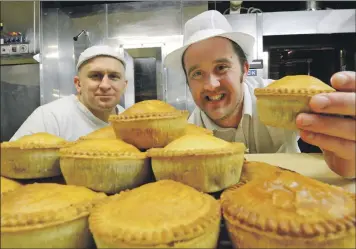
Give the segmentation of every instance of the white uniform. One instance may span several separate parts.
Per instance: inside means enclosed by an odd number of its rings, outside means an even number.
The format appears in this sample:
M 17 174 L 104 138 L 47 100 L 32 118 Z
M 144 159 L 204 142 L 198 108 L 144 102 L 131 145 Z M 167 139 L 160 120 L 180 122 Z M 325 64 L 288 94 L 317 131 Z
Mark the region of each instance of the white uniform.
M 230 142 L 241 142 L 245 144 L 250 153 L 295 153 L 300 152 L 297 142 L 299 138 L 298 132 L 264 125 L 259 119 L 258 116 L 256 104 L 256 98 L 254 94 L 254 89 L 264 87 L 271 83 L 273 80 L 265 80 L 259 77 L 247 77 L 243 84 L 244 84 L 244 100 L 243 117 L 237 129 L 233 128 L 222 128 L 217 125 L 202 111 L 197 107 L 190 116 L 188 122 L 212 130 L 215 136 Z
M 33 113 L 29 116 L 10 140 L 11 141 L 15 140 L 25 135 L 41 132 L 46 132 L 63 138 L 70 142 L 76 140 L 81 136 L 83 136 L 93 131 L 106 126 L 109 124 L 101 120 L 92 114 L 78 99 L 75 95 L 70 95 L 59 99 L 36 108 Z M 124 111 L 124 108 L 119 105 L 117 107 L 120 113 Z

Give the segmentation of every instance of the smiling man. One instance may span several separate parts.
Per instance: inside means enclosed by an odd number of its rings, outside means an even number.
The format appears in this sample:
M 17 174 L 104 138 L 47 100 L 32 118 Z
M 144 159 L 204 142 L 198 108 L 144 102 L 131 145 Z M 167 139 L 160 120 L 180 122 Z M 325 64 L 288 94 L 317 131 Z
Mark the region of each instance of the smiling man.
M 230 142 L 243 142 L 251 153 L 291 153 L 300 152 L 298 145 L 299 132 L 264 125 L 258 118 L 254 89 L 267 86 L 273 81 L 256 77 L 247 77 L 249 66 L 248 62 L 253 50 L 254 38 L 247 34 L 233 31 L 231 26 L 225 17 L 217 11 L 211 10 L 202 13 L 186 22 L 184 33 L 184 45 L 166 56 L 164 63 L 169 68 L 184 73 L 193 98 L 197 106 L 189 118 L 189 122 L 213 130 L 215 136 Z M 355 114 L 355 72 L 339 72 L 332 77 L 330 84 L 340 92 L 322 95 L 317 95 L 312 98 L 310 104 L 315 113 L 323 113 L 345 115 L 345 117 L 327 117 L 316 114 L 300 114 L 297 118 L 297 124 L 302 139 L 309 143 L 320 147 L 323 151 L 325 160 L 330 168 L 337 173 L 345 177 L 355 178 L 355 151 L 356 147 Z
M 125 76 L 125 66 L 124 57 L 109 46 L 94 46 L 87 49 L 80 55 L 77 65 L 77 74 L 74 78 L 74 83 L 77 91 L 77 95 L 66 96 L 37 108 L 26 120 L 10 140 L 15 140 L 25 135 L 41 132 L 46 132 L 63 138 L 69 141 L 73 141 L 97 129 L 107 126 L 109 114 L 121 113 L 124 109 L 119 105 L 120 99 L 126 89 L 127 83 Z

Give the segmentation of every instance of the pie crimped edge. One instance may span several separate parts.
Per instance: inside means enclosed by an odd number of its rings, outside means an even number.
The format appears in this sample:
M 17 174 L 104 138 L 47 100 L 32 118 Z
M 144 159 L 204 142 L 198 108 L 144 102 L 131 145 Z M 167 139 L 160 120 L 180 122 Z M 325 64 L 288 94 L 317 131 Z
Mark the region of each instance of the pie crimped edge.
M 140 152 L 137 148 L 130 144 L 127 144 L 128 147 L 132 147 L 130 151 L 123 148 L 122 150 L 118 147 L 118 151 L 103 151 L 95 149 L 91 150 L 81 150 L 80 144 L 87 143 L 93 143 L 93 142 L 97 143 L 104 142 L 110 140 L 116 141 L 116 139 L 89 139 L 87 140 L 79 140 L 71 144 L 71 146 L 60 149 L 60 157 L 65 158 L 65 157 L 74 158 L 84 158 L 91 159 L 96 158 L 119 159 L 147 159 L 146 152 Z M 133 150 L 138 150 L 136 151 Z
M 23 149 L 58 149 L 69 145 L 71 143 L 64 139 L 47 133 L 37 133 L 30 135 L 26 135 L 22 137 L 17 140 L 6 142 L 1 143 L 1 148 L 4 149 L 10 148 Z M 52 143 L 52 144 L 44 142 L 39 139 L 36 142 L 36 137 L 43 135 L 51 139 L 59 141 L 56 143 Z M 24 141 L 25 138 L 25 142 Z
M 230 155 L 238 153 L 244 153 L 245 149 L 245 148 L 244 144 L 236 142 L 232 142 L 229 144 L 231 145 L 224 148 L 219 149 L 215 148 L 207 149 L 209 148 L 201 149 L 188 148 L 184 149 L 175 149 L 155 148 L 149 149 L 147 152 L 147 156 L 150 157 L 171 157 L 192 156 L 207 156 L 226 155 Z
M 124 112 L 118 115 L 110 115 L 109 120 L 111 122 L 125 122 L 138 121 L 153 120 L 168 119 L 172 119 L 182 117 L 188 118 L 189 112 L 186 110 L 175 110 L 177 111 L 169 112 L 163 112 L 159 113 L 155 112 L 149 113 L 142 113 L 132 114 L 128 115 Z
M 355 233 L 356 218 L 355 213 L 344 217 L 337 221 L 331 220 L 320 222 L 316 224 L 299 224 L 299 228 L 294 219 L 278 221 L 271 219 L 266 215 L 262 221 L 260 213 L 251 212 L 242 206 L 238 206 L 225 196 L 253 181 L 243 181 L 225 190 L 221 196 L 221 204 L 224 218 L 234 227 L 239 227 L 246 231 L 265 235 L 267 237 L 271 237 L 282 240 L 288 237 L 289 239 L 294 238 L 309 239 L 321 236 L 336 235 L 329 239 L 337 239 L 338 235 L 342 237 L 353 228 L 353 233 Z M 356 195 L 352 193 L 345 191 L 345 195 L 349 196 L 356 203 Z M 323 183 L 319 182 L 320 185 L 325 185 L 325 187 L 332 188 L 341 189 L 341 188 Z M 296 174 L 292 172 L 288 172 L 288 174 Z M 260 179 L 254 180 L 259 181 Z
M 102 240 L 110 242 L 110 244 L 115 243 L 115 241 L 121 242 L 125 242 L 131 245 L 144 246 L 151 246 L 181 242 L 197 238 L 198 237 L 209 231 L 209 227 L 214 226 L 217 222 L 220 224 L 221 215 L 220 206 L 220 202 L 212 197 L 202 193 L 203 198 L 207 200 L 206 202 L 211 202 L 209 212 L 203 215 L 196 220 L 191 222 L 190 224 L 177 226 L 170 231 L 163 228 L 161 232 L 153 231 L 147 231 L 141 230 L 135 231 L 135 229 L 116 228 L 114 229 L 102 231 L 103 228 L 106 228 L 105 221 L 100 216 L 103 207 L 119 203 L 118 201 L 125 198 L 133 190 L 127 190 L 119 192 L 121 193 L 109 197 L 104 201 L 95 207 L 89 218 L 89 223 L 90 229 L 94 235 L 94 237 L 100 237 Z M 172 182 L 171 180 L 162 180 L 160 181 Z M 211 197 L 213 201 L 208 201 Z M 156 183 L 148 183 L 152 185 Z
M 86 216 L 88 216 L 92 208 L 96 205 L 104 201 L 108 197 L 103 193 L 97 193 L 96 197 L 89 201 L 85 201 L 73 204 L 67 207 L 62 208 L 58 210 L 53 210 L 42 212 L 36 212 L 28 214 L 1 214 L 1 232 L 11 232 L 28 231 L 56 225 L 60 224 L 80 218 Z M 7 196 L 5 195 L 13 194 L 14 191 L 2 193 L 3 198 Z

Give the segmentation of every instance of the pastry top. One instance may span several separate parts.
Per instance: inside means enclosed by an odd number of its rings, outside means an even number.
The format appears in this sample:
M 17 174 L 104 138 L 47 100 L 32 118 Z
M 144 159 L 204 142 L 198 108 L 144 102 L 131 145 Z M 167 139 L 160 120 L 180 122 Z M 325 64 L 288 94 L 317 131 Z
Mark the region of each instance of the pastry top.
M 116 135 L 112 126 L 110 125 L 96 130 L 86 135 L 79 138 L 79 140 L 100 139 L 106 138 L 109 139 L 116 139 Z
M 202 235 L 208 229 L 210 225 L 220 221 L 220 209 L 219 202 L 209 195 L 200 192 L 189 186 L 170 180 L 162 180 L 156 182 L 147 184 L 129 191 L 123 192 L 117 195 L 108 198 L 106 202 L 99 205 L 94 209 L 89 219 L 90 228 L 93 233 L 109 241 L 117 240 L 136 245 L 160 245 L 194 238 Z
M 169 104 L 165 102 L 158 100 L 146 100 L 137 103 L 127 109 L 119 115 L 110 115 L 109 122 L 116 121 L 124 122 L 127 121 L 151 120 L 160 119 L 175 118 L 185 116 L 183 117 L 188 118 L 189 112 L 185 110 L 184 111 L 178 110 Z
M 231 143 L 210 135 L 204 134 L 187 134 L 173 141 L 163 148 L 153 148 L 147 151 L 147 155 L 150 157 L 160 157 L 183 156 L 188 156 L 190 155 L 195 156 L 202 155 L 206 156 L 213 155 L 232 154 L 239 153 L 244 153 L 245 149 L 245 145 L 242 143 Z
M 196 125 L 194 124 L 187 124 L 185 131 L 185 134 L 202 134 L 213 135 L 213 131 L 210 130 Z
M 256 88 L 254 92 L 256 96 L 263 95 L 278 95 L 278 96 L 282 95 L 305 96 L 311 96 L 316 94 L 323 93 L 335 92 L 336 90 L 318 79 L 314 77 L 307 75 L 298 75 L 294 76 L 286 76 L 280 79 L 275 81 L 267 86 L 263 88 Z
M 221 197 L 221 201 L 224 215 L 229 221 L 249 229 L 285 236 L 286 235 L 294 237 L 304 237 L 325 236 L 331 233 L 341 233 L 351 229 L 355 230 L 355 194 L 347 192 L 341 188 L 335 187 L 295 173 L 287 171 L 282 171 L 267 178 L 262 178 L 245 183 L 241 183 L 224 191 Z
M 276 166 L 267 163 L 254 161 L 245 161 L 242 168 L 241 176 L 240 181 L 245 182 L 262 178 L 265 178 L 273 176 L 279 173 L 279 172 L 288 171 L 293 172 L 297 174 L 296 172 Z
M 65 185 L 50 183 L 36 183 L 26 185 L 9 192 L 3 194 L 1 202 L 1 226 L 2 232 L 9 232 L 13 231 L 28 230 L 58 224 L 84 216 L 88 215 L 91 208 L 94 204 L 107 197 L 102 193 L 97 193 L 84 187 Z
M 54 135 L 48 133 L 42 132 L 38 133 L 35 133 L 30 135 L 26 135 L 14 141 L 6 142 L 1 143 L 1 148 L 9 148 L 30 149 L 38 149 L 42 148 L 47 149 L 52 149 L 61 148 L 67 145 L 68 145 L 67 141 L 64 139 Z
M 14 190 L 19 187 L 23 185 L 15 181 L 1 176 L 0 178 L 1 180 L 1 194 Z
M 80 140 L 75 143 L 72 146 L 60 149 L 60 156 L 63 157 L 86 158 L 109 158 L 132 159 L 142 159 L 146 158 L 146 153 L 142 152 L 134 146 L 123 141 L 118 139 L 91 139 L 89 140 Z

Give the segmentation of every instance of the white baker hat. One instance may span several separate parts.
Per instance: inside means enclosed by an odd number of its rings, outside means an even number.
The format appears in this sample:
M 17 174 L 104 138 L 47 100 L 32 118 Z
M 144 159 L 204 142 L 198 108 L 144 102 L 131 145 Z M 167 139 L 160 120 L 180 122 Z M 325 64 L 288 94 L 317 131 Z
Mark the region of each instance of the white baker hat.
M 202 13 L 194 17 L 186 22 L 185 25 L 183 39 L 183 46 L 175 50 L 167 55 L 164 60 L 164 64 L 166 67 L 181 71 L 183 70 L 182 65 L 182 57 L 185 51 L 189 46 L 193 44 L 216 36 L 223 37 L 227 38 L 237 43 L 242 49 L 246 55 L 249 61 L 251 58 L 255 41 L 254 37 L 248 34 L 240 32 L 234 32 L 230 24 L 226 18 L 219 12 L 215 10 L 210 10 Z
M 124 55 L 117 51 L 112 47 L 105 45 L 96 45 L 91 47 L 90 47 L 85 50 L 80 54 L 76 67 L 77 71 L 82 64 L 87 61 L 98 56 L 109 56 L 118 59 L 124 66 L 125 68 L 126 64 L 124 59 Z

